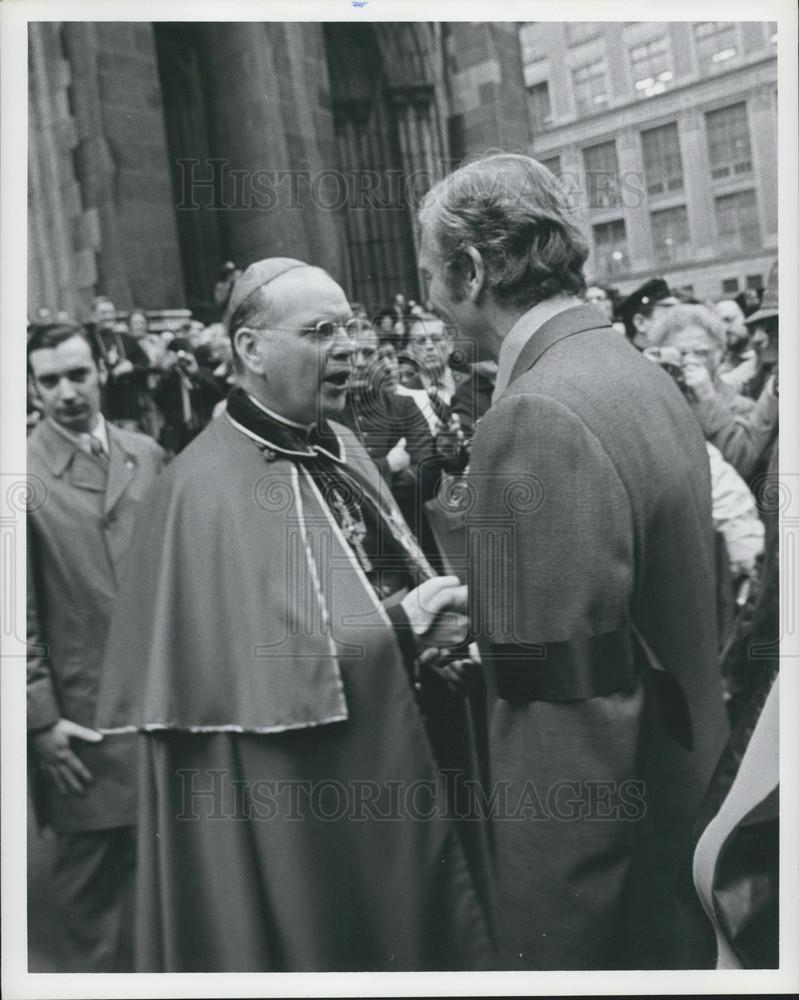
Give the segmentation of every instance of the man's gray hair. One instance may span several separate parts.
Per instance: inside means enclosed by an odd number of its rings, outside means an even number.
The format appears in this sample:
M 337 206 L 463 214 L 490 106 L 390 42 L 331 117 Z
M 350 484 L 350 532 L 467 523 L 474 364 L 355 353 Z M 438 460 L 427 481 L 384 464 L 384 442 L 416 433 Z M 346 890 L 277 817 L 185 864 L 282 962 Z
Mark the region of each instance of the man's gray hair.
M 558 181 L 548 169 L 530 157 L 514 154 L 497 154 L 465 165 L 433 187 L 423 200 L 420 210 L 420 224 L 429 228 L 439 255 L 445 265 L 450 292 L 457 296 L 468 265 L 467 247 L 474 247 L 480 252 L 485 265 L 487 286 L 500 304 L 525 308 L 561 293 L 579 294 L 585 287 L 583 267 L 590 250 Z
M 714 310 L 708 306 L 682 304 L 664 309 L 647 334 L 647 340 L 654 346 L 664 346 L 672 336 L 690 327 L 697 327 L 707 332 L 717 343 L 722 350 L 726 350 L 727 342 L 723 323 Z

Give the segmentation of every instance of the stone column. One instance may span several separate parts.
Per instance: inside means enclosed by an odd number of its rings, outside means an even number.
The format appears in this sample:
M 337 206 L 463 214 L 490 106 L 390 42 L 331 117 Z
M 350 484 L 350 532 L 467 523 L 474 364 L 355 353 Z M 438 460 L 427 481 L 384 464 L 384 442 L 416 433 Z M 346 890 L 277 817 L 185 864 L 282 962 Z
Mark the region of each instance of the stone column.
M 776 87 L 765 86 L 755 92 L 749 102 L 749 115 L 754 173 L 757 180 L 758 199 L 762 234 L 766 236 L 776 236 L 778 229 L 778 175 Z
M 452 156 L 460 158 L 488 151 L 527 152 L 531 140 L 518 29 L 516 22 L 453 22 L 448 25 L 448 59 L 451 90 L 454 132 L 459 136 L 462 149 L 452 149 Z
M 692 109 L 681 113 L 678 123 L 680 138 L 688 216 L 692 241 L 699 259 L 709 259 L 716 255 L 715 207 L 709 181 L 710 169 L 704 125 L 700 114 Z

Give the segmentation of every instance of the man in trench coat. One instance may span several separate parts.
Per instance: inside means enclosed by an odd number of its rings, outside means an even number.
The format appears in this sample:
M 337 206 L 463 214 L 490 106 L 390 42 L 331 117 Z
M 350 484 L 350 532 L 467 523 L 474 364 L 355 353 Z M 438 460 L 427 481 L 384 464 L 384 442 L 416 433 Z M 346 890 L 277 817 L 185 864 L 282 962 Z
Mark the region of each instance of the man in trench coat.
M 45 416 L 28 440 L 28 468 L 34 500 L 28 512 L 28 643 L 27 692 L 31 776 L 38 817 L 56 832 L 54 895 L 64 909 L 62 958 L 68 971 L 125 971 L 131 964 L 129 893 L 135 853 L 136 789 L 130 736 L 101 737 L 92 728 L 107 629 L 138 505 L 162 467 L 163 451 L 151 438 L 114 427 L 99 413 L 101 375 L 81 328 L 64 325 L 37 328 L 28 343 L 29 376 Z

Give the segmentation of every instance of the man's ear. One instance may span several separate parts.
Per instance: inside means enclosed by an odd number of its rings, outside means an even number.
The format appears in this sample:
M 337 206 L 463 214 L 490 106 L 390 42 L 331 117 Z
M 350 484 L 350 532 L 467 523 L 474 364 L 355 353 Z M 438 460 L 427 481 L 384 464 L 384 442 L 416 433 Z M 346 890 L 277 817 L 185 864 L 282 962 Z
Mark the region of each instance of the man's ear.
M 635 329 L 638 333 L 645 333 L 647 328 L 647 319 L 643 314 L 635 313 L 632 318 L 632 322 Z
M 31 399 L 36 402 L 41 404 L 42 400 L 36 381 L 29 369 L 27 375 L 27 379 L 28 393 Z
M 465 248 L 465 253 L 469 260 L 469 265 L 466 272 L 465 279 L 465 290 L 468 298 L 473 302 L 477 302 L 482 294 L 485 286 L 485 268 L 483 259 L 479 250 L 472 246 Z
M 243 326 L 234 334 L 233 341 L 234 354 L 238 357 L 243 369 L 259 376 L 264 376 L 264 363 L 259 349 L 258 336 L 250 328 Z
M 101 386 L 105 386 L 108 379 L 108 371 L 104 362 L 102 359 L 98 359 L 97 364 L 98 376 L 98 380 Z

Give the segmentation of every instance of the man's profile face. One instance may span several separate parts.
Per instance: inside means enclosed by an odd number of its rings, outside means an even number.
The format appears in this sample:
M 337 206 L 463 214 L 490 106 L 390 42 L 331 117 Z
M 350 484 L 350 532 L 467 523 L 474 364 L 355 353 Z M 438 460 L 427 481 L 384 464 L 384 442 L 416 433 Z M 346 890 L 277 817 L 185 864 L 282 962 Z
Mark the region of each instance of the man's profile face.
M 651 332 L 658 322 L 672 306 L 671 303 L 664 304 L 656 302 L 648 315 L 644 313 L 636 313 L 633 318 L 633 323 L 635 327 L 637 335 L 634 340 L 643 346 L 652 346 L 651 341 Z
M 353 373 L 352 386 L 362 389 L 367 387 L 392 392 L 398 384 L 398 366 L 394 349 L 391 344 L 380 344 L 376 331 L 370 324 L 363 324 L 354 340 L 354 349 L 352 357 Z
M 738 303 L 733 300 L 722 300 L 715 305 L 714 309 L 724 325 L 728 347 L 733 350 L 742 348 L 749 343 L 749 334 L 744 322 L 745 317 Z
M 294 269 L 273 280 L 269 287 L 270 307 L 262 321 L 250 324 L 251 328 L 259 330 L 258 350 L 265 370 L 259 385 L 261 402 L 289 420 L 308 425 L 323 417 L 334 417 L 344 409 L 351 373 L 351 355 L 355 346 L 343 325 L 352 318 L 350 306 L 342 289 L 323 271 L 309 267 Z M 328 331 L 317 331 L 317 324 L 327 324 Z
M 42 348 L 33 352 L 29 359 L 32 375 L 33 388 L 43 413 L 73 433 L 89 432 L 94 426 L 100 407 L 100 375 L 88 344 L 83 337 L 76 335 L 52 348 Z
M 752 345 L 756 352 L 759 364 L 772 366 L 778 363 L 779 351 L 778 322 L 777 317 L 771 317 L 755 323 L 751 338 Z
M 443 321 L 436 318 L 425 318 L 414 323 L 408 335 L 407 342 L 408 351 L 421 367 L 431 375 L 438 376 L 443 372 L 451 353 L 452 345 L 450 337 Z

